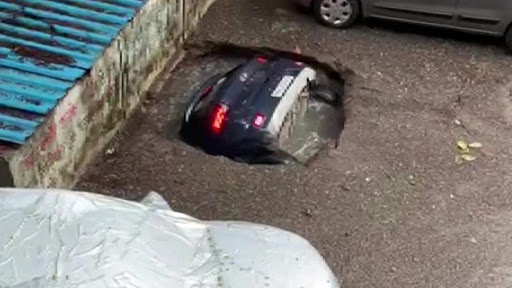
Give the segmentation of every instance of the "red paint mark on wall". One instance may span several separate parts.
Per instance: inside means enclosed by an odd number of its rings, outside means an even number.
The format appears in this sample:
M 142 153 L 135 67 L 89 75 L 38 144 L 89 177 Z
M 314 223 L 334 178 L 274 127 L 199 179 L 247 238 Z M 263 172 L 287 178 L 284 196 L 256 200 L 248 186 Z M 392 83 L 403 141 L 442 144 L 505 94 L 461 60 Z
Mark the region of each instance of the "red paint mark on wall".
M 61 159 L 62 158 L 62 154 L 63 148 L 62 146 L 58 146 L 56 150 L 48 153 L 46 157 L 46 163 L 52 163 Z
M 56 139 L 57 137 L 57 133 L 56 128 L 54 123 L 51 123 L 48 127 L 46 133 L 46 134 L 43 139 L 42 139 L 40 148 L 42 152 L 46 151 Z
M 55 162 L 61 159 L 63 155 L 63 150 L 64 150 L 63 146 L 59 146 L 54 150 L 38 156 L 38 161 L 43 164 L 43 165 L 48 167 L 49 166 Z M 24 158 L 22 162 L 23 166 L 28 169 L 33 167 L 35 164 L 35 158 L 33 154 L 30 154 L 30 155 Z
M 73 104 L 68 104 L 69 107 L 64 114 L 60 117 L 59 122 L 61 125 L 65 125 L 75 117 L 77 113 L 77 106 Z
M 64 148 L 60 146 L 53 148 L 52 146 L 55 142 L 57 138 L 57 127 L 54 122 L 46 127 L 46 133 L 41 141 L 39 149 L 40 154 L 36 156 L 32 153 L 23 159 L 22 164 L 27 168 L 32 168 L 35 164 L 35 158 L 38 162 L 46 164 L 44 166 L 48 166 L 62 158 Z M 64 125 L 68 123 L 77 115 L 77 106 L 72 104 L 68 104 L 68 108 L 64 114 L 57 120 L 60 125 Z
M 30 155 L 26 157 L 23 160 L 23 166 L 26 168 L 32 168 L 34 165 L 34 159 L 32 155 Z

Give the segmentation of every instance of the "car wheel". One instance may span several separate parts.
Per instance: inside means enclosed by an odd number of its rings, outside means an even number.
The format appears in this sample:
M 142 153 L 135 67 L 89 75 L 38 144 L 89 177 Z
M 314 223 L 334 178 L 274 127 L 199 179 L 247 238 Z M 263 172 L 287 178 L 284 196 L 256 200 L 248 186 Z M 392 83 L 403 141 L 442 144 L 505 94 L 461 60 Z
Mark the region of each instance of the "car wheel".
M 507 47 L 511 53 L 512 51 L 512 26 L 511 24 L 507 31 L 505 35 L 505 39 Z
M 360 14 L 360 6 L 358 0 L 315 0 L 313 6 L 314 14 L 317 20 L 322 24 L 330 27 L 337 28 L 346 28 L 352 26 L 358 18 Z

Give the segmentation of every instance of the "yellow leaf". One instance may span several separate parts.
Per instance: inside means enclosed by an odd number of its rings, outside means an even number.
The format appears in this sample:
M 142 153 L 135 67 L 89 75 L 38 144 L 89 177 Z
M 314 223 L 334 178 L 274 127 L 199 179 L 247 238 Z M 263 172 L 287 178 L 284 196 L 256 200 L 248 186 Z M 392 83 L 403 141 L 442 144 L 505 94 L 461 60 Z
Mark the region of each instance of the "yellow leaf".
M 477 160 L 475 159 L 477 158 L 473 156 L 468 154 L 465 154 L 460 157 L 465 161 L 470 162 Z
M 474 143 L 470 143 L 468 146 L 469 148 L 478 149 L 482 148 L 483 146 L 483 144 L 478 142 L 472 142 Z
M 468 148 L 468 146 L 466 142 L 462 140 L 461 140 L 457 142 L 457 145 L 460 150 L 467 150 Z
M 465 148 L 467 149 L 460 150 L 460 154 L 470 154 L 470 149 L 469 148 Z

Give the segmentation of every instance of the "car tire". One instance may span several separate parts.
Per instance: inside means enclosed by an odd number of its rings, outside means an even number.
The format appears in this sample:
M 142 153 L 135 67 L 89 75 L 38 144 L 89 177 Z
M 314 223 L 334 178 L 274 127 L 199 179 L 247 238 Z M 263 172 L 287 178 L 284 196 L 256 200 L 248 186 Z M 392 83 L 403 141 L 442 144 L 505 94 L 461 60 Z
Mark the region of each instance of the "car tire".
M 361 12 L 360 4 L 358 0 L 314 0 L 313 7 L 313 12 L 316 20 L 320 23 L 326 26 L 334 28 L 347 28 L 353 25 L 359 17 Z
M 505 34 L 505 42 L 510 53 L 511 52 L 512 54 L 512 24 L 511 24 L 508 29 L 506 33 Z

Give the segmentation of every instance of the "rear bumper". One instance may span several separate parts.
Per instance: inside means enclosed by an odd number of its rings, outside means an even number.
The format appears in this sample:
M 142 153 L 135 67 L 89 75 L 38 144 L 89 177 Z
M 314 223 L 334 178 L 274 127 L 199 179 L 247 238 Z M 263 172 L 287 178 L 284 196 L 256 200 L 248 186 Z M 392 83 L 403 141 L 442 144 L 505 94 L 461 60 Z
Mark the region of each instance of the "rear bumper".
M 313 0 L 294 0 L 295 3 L 306 8 L 309 8 L 310 7 Z

